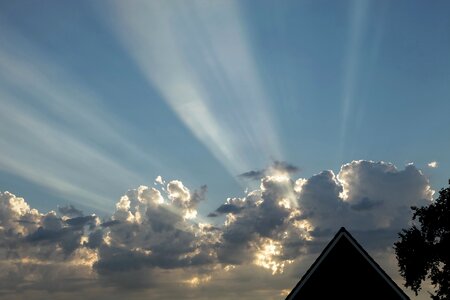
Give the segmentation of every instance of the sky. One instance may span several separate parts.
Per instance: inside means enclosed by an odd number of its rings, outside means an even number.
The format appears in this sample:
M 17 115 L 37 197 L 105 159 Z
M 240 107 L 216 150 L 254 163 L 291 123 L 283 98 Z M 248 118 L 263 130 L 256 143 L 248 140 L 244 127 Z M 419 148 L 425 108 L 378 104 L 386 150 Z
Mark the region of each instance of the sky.
M 18 1 L 0 1 L 0 295 L 6 299 L 44 299 L 97 298 L 162 299 L 229 299 L 238 296 L 243 299 L 283 299 L 341 226 L 345 226 L 398 284 L 402 284 L 392 247 L 400 230 L 410 225 L 412 205 L 427 205 L 448 182 L 450 165 L 450 4 L 446 1 L 205 1 L 192 0 L 148 1 Z M 427 285 L 418 299 L 427 299 Z

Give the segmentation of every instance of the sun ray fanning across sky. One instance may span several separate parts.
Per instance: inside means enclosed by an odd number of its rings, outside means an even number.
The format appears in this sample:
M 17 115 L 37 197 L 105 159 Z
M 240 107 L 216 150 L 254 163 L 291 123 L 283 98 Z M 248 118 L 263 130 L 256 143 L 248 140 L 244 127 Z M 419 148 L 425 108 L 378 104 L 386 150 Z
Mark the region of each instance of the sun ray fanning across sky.
M 195 1 L 188 4 L 184 2 L 141 2 L 125 3 L 117 0 L 115 7 L 116 18 L 110 21 L 114 23 L 120 38 L 148 80 L 150 85 L 155 87 L 177 115 L 190 130 L 211 152 L 233 176 L 265 163 L 272 157 L 282 159 L 281 147 L 263 88 L 258 78 L 258 74 L 239 14 L 236 4 L 232 1 L 222 2 L 211 2 Z
M 360 72 L 360 61 L 364 35 L 366 28 L 369 9 L 369 0 L 362 0 L 360 1 L 351 1 L 349 16 L 349 31 L 347 50 L 347 55 L 344 61 L 345 71 L 343 78 L 342 103 L 340 137 L 340 154 L 341 158 L 345 150 L 348 129 L 350 121 L 354 116 L 351 115 L 355 113 L 354 109 L 358 84 L 361 75 Z
M 119 0 L 35 1 L 0 1 L 0 296 L 1 300 L 34 299 L 76 300 L 83 299 L 137 300 L 208 299 L 278 299 L 285 297 L 341 226 L 345 226 L 398 285 L 403 283 L 392 246 L 403 228 L 411 226 L 412 206 L 418 207 L 435 202 L 438 189 L 447 185 L 450 167 L 450 100 L 450 1 L 308 0 Z M 426 300 L 433 288 L 425 286 L 417 299 Z
M 94 93 L 79 85 L 62 69 L 43 56 L 39 56 L 36 48 L 17 34 L 2 33 L 11 42 L 0 47 L 0 103 L 2 108 L 0 112 L 0 131 L 2 135 L 0 153 L 0 169 L 14 174 L 57 193 L 60 197 L 107 212 L 114 200 L 108 198 L 102 192 L 113 186 L 141 181 L 143 176 L 132 171 L 108 151 L 108 147 L 114 147 L 118 153 L 124 153 L 143 164 L 154 166 L 160 166 L 158 162 L 129 141 L 122 132 L 127 126 L 111 116 Z M 94 183 L 91 176 L 97 178 Z

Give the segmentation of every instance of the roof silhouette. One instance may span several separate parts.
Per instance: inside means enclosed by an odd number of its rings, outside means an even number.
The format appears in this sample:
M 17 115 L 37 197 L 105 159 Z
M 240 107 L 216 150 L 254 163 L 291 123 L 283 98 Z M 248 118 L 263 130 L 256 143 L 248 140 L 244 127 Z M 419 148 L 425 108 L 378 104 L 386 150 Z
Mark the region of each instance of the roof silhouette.
M 333 299 L 381 299 L 385 300 L 396 299 L 410 299 L 369 255 L 343 226 L 328 244 L 320 255 L 304 275 L 285 300 Z

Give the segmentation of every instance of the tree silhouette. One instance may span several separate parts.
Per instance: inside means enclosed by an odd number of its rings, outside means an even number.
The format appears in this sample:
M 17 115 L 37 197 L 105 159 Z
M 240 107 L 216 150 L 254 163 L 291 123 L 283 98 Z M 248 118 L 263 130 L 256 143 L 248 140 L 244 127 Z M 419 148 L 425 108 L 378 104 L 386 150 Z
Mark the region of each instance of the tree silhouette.
M 432 299 L 437 300 L 450 299 L 450 186 L 439 191 L 439 196 L 433 203 L 428 206 L 418 208 L 416 207 L 411 207 L 414 212 L 413 216 L 413 220 L 417 220 L 411 228 L 404 229 L 399 234 L 400 240 L 395 243 L 394 246 L 401 274 L 406 281 L 405 286 L 411 288 L 417 295 L 421 288 L 422 282 L 428 278 L 436 289 L 433 295 L 430 293 Z

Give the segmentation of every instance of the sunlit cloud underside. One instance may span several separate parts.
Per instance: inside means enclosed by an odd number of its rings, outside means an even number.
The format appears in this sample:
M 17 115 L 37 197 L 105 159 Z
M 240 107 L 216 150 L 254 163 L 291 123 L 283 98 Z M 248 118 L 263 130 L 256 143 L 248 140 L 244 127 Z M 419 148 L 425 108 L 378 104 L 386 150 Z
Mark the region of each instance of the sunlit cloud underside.
M 29 206 L 25 199 L 8 192 L 0 192 L 0 287 L 6 296 L 34 292 L 62 292 L 57 298 L 92 295 L 94 289 L 115 298 L 145 291 L 157 299 L 206 298 L 228 299 L 238 295 L 252 300 L 264 296 L 268 299 L 277 299 L 295 284 L 339 227 L 344 226 L 357 235 L 393 279 L 399 282 L 392 246 L 398 231 L 410 222 L 410 212 L 403 207 L 427 204 L 432 200 L 433 192 L 426 177 L 412 164 L 399 171 L 392 163 L 365 161 L 353 161 L 342 166 L 338 174 L 328 170 L 307 178 L 292 178 L 287 171 L 279 168 L 275 174 L 270 170 L 259 181 L 261 187 L 247 192 L 243 197 L 231 197 L 209 215 L 209 220 L 197 216 L 198 205 L 206 199 L 206 189 L 191 190 L 178 180 L 166 182 L 159 176 L 152 187 L 140 186 L 127 192 L 117 201 L 115 211 L 107 217 L 101 218 L 93 214 L 84 214 L 73 206 L 59 207 L 58 211 L 41 212 Z M 21 293 L 14 289 L 18 285 L 22 286 Z

